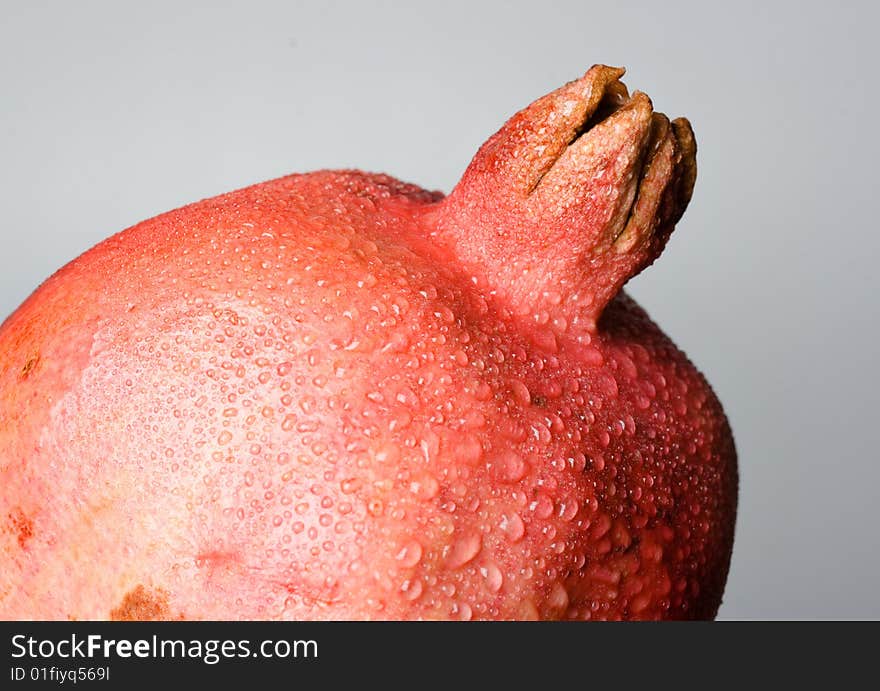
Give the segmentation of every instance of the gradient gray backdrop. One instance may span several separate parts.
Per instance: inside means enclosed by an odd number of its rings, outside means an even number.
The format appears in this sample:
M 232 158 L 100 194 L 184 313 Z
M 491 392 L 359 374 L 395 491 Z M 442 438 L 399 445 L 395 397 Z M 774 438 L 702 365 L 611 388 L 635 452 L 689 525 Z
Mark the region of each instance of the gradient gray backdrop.
M 867 3 L 840 8 L 810 3 L 586 2 L 301 3 L 295 2 L 4 2 L 0 5 L 0 318 L 5 317 L 50 273 L 107 235 L 175 206 L 287 173 L 335 166 L 384 171 L 431 188 L 450 189 L 481 142 L 518 108 L 600 62 L 627 66 L 626 83 L 651 94 L 658 110 L 691 118 L 700 145 L 696 196 L 660 261 L 629 285 L 633 294 L 707 375 L 729 414 L 741 457 L 741 496 L 735 550 L 721 618 L 880 618 L 878 503 L 877 276 L 878 66 L 877 12 Z

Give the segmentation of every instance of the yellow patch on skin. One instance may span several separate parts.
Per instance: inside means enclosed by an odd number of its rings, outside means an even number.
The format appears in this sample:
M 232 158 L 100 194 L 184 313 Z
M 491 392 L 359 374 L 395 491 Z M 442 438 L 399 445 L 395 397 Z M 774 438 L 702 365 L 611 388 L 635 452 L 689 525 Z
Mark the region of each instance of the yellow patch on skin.
M 8 520 L 11 527 L 17 537 L 17 542 L 21 548 L 25 548 L 28 542 L 33 536 L 33 521 L 24 513 L 20 507 L 17 507 L 8 514 Z
M 152 621 L 174 619 L 182 619 L 182 616 L 172 617 L 168 603 L 168 593 L 161 589 L 149 590 L 140 583 L 125 595 L 120 605 L 110 611 L 110 619 L 116 621 Z
M 26 379 L 31 373 L 37 365 L 41 357 L 37 354 L 28 358 L 28 359 L 22 368 L 21 367 L 20 376 L 22 379 Z

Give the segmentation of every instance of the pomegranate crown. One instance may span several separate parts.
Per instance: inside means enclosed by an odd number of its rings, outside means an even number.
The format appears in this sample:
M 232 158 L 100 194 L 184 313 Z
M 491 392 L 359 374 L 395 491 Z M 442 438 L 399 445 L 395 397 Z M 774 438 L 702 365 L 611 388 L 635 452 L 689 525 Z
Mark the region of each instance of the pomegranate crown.
M 442 203 L 441 222 L 462 260 L 483 267 L 502 294 L 516 306 L 533 302 L 552 285 L 564 295 L 588 325 L 595 323 L 607 303 L 617 294 L 625 282 L 657 258 L 690 200 L 696 177 L 696 144 L 690 124 L 684 117 L 672 120 L 654 110 L 649 96 L 636 90 L 632 95 L 620 80 L 625 69 L 596 64 L 581 77 L 538 99 L 512 117 L 481 147 L 452 193 Z

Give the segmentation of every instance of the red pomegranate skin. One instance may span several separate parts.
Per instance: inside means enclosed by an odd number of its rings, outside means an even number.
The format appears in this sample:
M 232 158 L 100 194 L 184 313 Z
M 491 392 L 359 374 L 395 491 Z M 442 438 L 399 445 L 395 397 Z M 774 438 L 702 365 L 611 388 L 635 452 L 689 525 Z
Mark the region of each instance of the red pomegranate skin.
M 719 607 L 731 554 L 737 494 L 736 453 L 725 414 L 705 379 L 620 287 L 658 255 L 690 196 L 695 174 L 693 137 L 686 120 L 667 121 L 640 92 L 630 96 L 619 80 L 623 70 L 599 66 L 521 111 L 485 144 L 448 198 L 381 175 L 342 170 L 293 175 L 209 199 L 141 223 L 101 243 L 50 277 L 0 328 L 0 619 L 627 619 L 712 618 Z

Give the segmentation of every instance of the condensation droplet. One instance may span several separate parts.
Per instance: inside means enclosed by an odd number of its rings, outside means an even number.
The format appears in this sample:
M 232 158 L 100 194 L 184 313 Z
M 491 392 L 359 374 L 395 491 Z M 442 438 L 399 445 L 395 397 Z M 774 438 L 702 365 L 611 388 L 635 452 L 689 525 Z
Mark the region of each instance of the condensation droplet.
M 400 591 L 405 599 L 411 602 L 417 600 L 421 595 L 423 591 L 423 586 L 421 580 L 417 579 L 406 579 L 400 587 Z
M 521 601 L 518 607 L 517 618 L 518 620 L 527 621 L 536 621 L 540 619 L 540 615 L 536 605 L 531 599 Z
M 515 543 L 521 540 L 525 533 L 525 526 L 523 520 L 516 512 L 503 515 L 499 525 L 501 529 L 510 542 Z
M 552 588 L 548 597 L 547 604 L 550 608 L 559 611 L 565 610 L 569 603 L 569 594 L 562 583 L 557 582 Z
M 512 379 L 509 383 L 510 388 L 516 402 L 523 406 L 528 406 L 531 402 L 531 395 L 527 386 L 521 381 L 517 379 Z
M 473 560 L 480 552 L 482 545 L 482 539 L 480 533 L 470 533 L 461 537 L 453 543 L 446 557 L 446 565 L 450 568 L 454 569 L 463 566 Z
M 402 547 L 395 557 L 402 567 L 406 568 L 410 568 L 416 565 L 421 559 L 423 552 L 422 546 L 418 541 L 412 540 Z
M 470 605 L 466 603 L 462 603 L 454 606 L 453 609 L 453 614 L 456 615 L 459 620 L 464 621 L 471 621 L 473 614 L 472 609 Z
M 362 484 L 360 479 L 356 478 L 348 478 L 341 481 L 340 485 L 341 491 L 345 494 L 351 494 L 355 492 L 360 488 Z
M 527 469 L 527 465 L 524 459 L 518 454 L 511 450 L 505 450 L 492 458 L 491 463 L 494 475 L 503 482 L 511 483 L 519 481 L 525 476 Z
M 489 563 L 480 569 L 480 573 L 486 580 L 486 584 L 490 591 L 494 593 L 499 591 L 501 589 L 503 582 L 503 574 L 497 565 L 493 563 Z
M 534 344 L 539 348 L 550 353 L 558 353 L 558 342 L 556 336 L 552 330 L 548 329 L 538 329 L 532 333 L 531 339 Z
M 425 501 L 435 498 L 439 492 L 440 486 L 436 478 L 429 474 L 423 473 L 410 483 L 410 491 L 420 499 Z
M 470 465 L 478 465 L 483 458 L 483 448 L 479 439 L 474 436 L 469 434 L 465 434 L 456 440 L 453 450 L 453 455 L 459 462 Z
M 401 455 L 400 449 L 396 444 L 388 443 L 377 450 L 375 454 L 376 460 L 381 463 L 394 464 L 400 459 Z
M 540 519 L 547 519 L 553 512 L 553 501 L 545 494 L 540 494 L 535 500 L 531 502 L 529 506 L 530 510 L 534 512 L 535 516 Z

